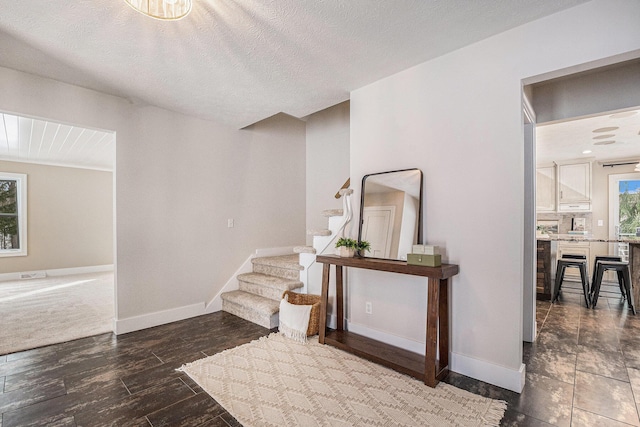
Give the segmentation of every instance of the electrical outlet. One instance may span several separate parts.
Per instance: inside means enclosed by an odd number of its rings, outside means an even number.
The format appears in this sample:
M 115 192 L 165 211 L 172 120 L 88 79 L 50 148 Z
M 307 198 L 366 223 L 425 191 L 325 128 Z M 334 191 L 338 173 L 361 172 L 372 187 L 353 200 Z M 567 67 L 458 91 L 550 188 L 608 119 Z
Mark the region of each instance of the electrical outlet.
M 366 302 L 365 305 L 365 313 L 368 314 L 372 314 L 372 303 L 370 302 Z
M 234 226 L 234 219 L 228 219 L 228 228 L 233 228 Z

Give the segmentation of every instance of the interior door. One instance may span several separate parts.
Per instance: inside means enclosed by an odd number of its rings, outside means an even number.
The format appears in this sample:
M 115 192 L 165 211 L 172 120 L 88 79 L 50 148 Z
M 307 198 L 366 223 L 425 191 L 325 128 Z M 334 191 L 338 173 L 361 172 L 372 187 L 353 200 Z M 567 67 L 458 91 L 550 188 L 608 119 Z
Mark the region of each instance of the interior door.
M 370 252 L 367 253 L 368 256 L 379 258 L 388 258 L 390 254 L 394 220 L 395 220 L 395 206 L 372 206 L 363 208 L 362 240 L 368 241 L 371 246 Z
M 640 173 L 630 173 L 626 174 L 614 174 L 609 176 L 609 236 L 612 240 L 636 235 L 636 229 L 640 224 L 640 211 L 637 209 L 640 204 Z M 627 243 L 610 243 L 609 253 L 622 257 L 623 261 L 628 262 L 629 246 Z

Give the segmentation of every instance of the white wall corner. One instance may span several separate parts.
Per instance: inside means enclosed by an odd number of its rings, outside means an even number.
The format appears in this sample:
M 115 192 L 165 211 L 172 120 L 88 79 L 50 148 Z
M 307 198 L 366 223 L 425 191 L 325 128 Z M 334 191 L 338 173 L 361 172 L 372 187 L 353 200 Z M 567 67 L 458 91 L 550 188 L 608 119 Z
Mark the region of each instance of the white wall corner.
M 116 335 L 119 335 L 140 330 L 162 325 L 198 316 L 205 314 L 205 307 L 204 302 L 192 305 L 179 307 L 122 319 L 115 319 L 114 331 Z
M 450 359 L 450 370 L 457 373 L 482 381 L 513 391 L 521 394 L 525 384 L 526 365 L 522 363 L 519 369 L 515 370 L 502 366 L 493 364 L 482 360 L 476 359 L 457 353 L 452 352 Z

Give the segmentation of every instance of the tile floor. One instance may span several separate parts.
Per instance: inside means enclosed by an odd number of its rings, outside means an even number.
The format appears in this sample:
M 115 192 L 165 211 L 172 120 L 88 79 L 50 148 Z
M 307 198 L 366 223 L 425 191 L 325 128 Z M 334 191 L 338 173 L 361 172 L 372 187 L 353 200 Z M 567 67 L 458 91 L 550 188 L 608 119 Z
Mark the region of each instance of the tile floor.
M 526 385 L 521 395 L 453 373 L 447 378 L 447 382 L 485 396 L 502 399 L 508 401 L 508 409 L 502 421 L 502 426 L 640 426 L 638 407 L 640 403 L 640 315 L 634 316 L 621 299 L 616 289 L 600 296 L 596 309 L 587 309 L 580 289 L 563 286 L 563 291 L 558 302 L 554 303 L 537 301 L 537 318 L 538 338 L 535 344 L 525 343 L 523 350 L 523 361 L 526 365 Z
M 105 334 L 0 357 L 0 427 L 31 426 L 238 426 L 238 422 L 205 393 L 188 376 L 174 370 L 183 364 L 250 341 L 271 332 L 222 311 L 212 314 L 120 336 Z M 559 303 L 538 302 L 538 342 L 524 345 L 524 361 L 527 365 L 527 382 L 521 395 L 454 373 L 447 377 L 446 382 L 482 395 L 507 400 L 508 408 L 501 426 L 640 426 L 637 407 L 640 400 L 640 317 L 631 316 L 616 294 L 600 299 L 595 310 L 586 309 L 580 295 L 566 288 Z

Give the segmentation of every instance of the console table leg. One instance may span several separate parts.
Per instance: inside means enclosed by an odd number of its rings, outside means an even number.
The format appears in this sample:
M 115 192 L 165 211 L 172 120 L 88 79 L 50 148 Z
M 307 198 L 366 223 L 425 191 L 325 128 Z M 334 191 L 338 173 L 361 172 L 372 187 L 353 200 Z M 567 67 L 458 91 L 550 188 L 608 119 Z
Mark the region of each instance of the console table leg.
M 325 343 L 326 325 L 326 317 L 328 302 L 329 275 L 330 271 L 330 264 L 323 264 L 322 284 L 321 297 L 321 304 L 319 324 L 319 343 L 323 344 Z
M 435 367 L 437 368 L 436 374 L 438 377 L 441 373 L 445 376 L 448 371 L 449 359 L 449 316 L 448 312 L 449 308 L 448 301 L 448 291 L 449 279 L 441 279 L 439 284 L 440 288 L 439 293 L 439 332 L 438 336 L 439 344 L 439 366 Z M 445 372 L 441 371 L 446 368 Z
M 343 271 L 342 266 L 336 265 L 336 300 L 337 322 L 337 330 L 340 331 L 344 330 L 344 308 L 343 277 Z
M 440 302 L 440 282 L 438 279 L 428 278 L 428 285 L 427 316 L 426 321 L 427 325 L 426 332 L 425 378 L 424 383 L 431 387 L 435 387 L 438 382 L 436 377 L 437 363 L 436 351 L 438 340 L 438 325 Z

